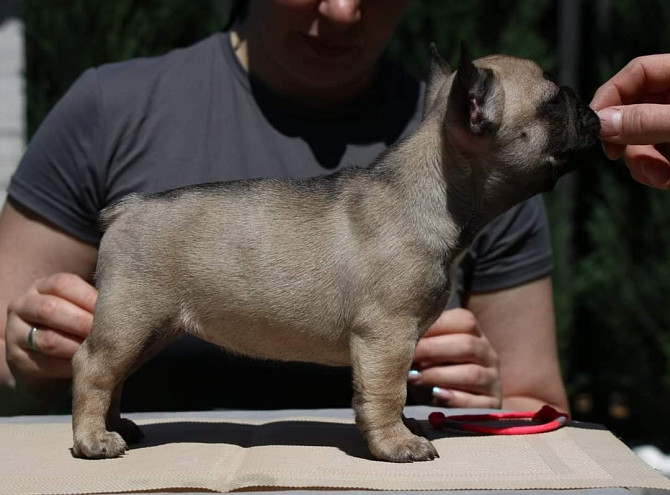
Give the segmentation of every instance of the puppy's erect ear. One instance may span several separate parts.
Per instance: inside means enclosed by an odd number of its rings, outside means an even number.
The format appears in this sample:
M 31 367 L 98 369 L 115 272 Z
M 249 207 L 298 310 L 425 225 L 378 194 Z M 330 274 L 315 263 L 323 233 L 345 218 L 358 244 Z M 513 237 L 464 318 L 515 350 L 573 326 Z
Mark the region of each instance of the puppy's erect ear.
M 500 125 L 502 113 L 502 104 L 497 86 L 496 78 L 492 70 L 476 67 L 470 58 L 467 47 L 462 43 L 459 64 L 449 97 L 449 109 L 459 126 L 476 135 L 482 135 L 495 132 Z
M 431 62 L 431 66 L 426 88 L 426 93 L 424 101 L 423 117 L 425 117 L 429 111 L 434 105 L 440 89 L 447 78 L 452 74 L 453 70 L 446 60 L 440 55 L 434 43 L 430 43 Z

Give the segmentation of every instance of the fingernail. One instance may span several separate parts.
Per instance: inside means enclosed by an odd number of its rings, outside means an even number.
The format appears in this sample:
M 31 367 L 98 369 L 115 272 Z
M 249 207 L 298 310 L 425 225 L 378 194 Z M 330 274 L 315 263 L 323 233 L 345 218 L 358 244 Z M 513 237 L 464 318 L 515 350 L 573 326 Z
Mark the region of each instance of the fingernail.
M 417 381 L 421 378 L 421 374 L 419 371 L 415 370 L 410 370 L 408 374 L 408 380 L 411 381 Z
M 653 164 L 649 162 L 645 162 L 641 164 L 641 171 L 644 176 L 652 186 L 659 188 L 663 188 L 667 187 L 670 180 L 670 167 L 664 166 L 666 165 Z
M 453 398 L 453 394 L 451 391 L 437 387 L 433 387 L 432 389 L 432 393 L 434 397 L 438 398 L 443 401 L 448 402 Z
M 613 137 L 621 134 L 622 126 L 622 112 L 620 109 L 610 108 L 606 108 L 596 113 L 601 120 L 601 137 Z

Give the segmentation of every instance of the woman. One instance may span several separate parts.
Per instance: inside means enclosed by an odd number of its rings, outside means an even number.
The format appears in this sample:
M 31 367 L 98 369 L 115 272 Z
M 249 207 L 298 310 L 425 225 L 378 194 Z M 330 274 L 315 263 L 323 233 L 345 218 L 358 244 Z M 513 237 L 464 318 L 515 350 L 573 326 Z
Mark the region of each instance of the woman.
M 96 222 L 98 211 L 129 192 L 163 190 L 193 183 L 261 177 L 302 177 L 328 173 L 350 165 L 368 165 L 380 151 L 413 130 L 420 121 L 422 86 L 381 55 L 409 1 L 253 0 L 236 4 L 233 28 L 185 49 L 154 58 L 108 65 L 85 72 L 49 115 L 33 139 L 8 189 L 9 199 L 0 218 L 0 299 L 8 320 L 0 326 L 7 348 L 7 362 L 0 370 L 1 382 L 47 401 L 61 395 L 71 376 L 70 358 L 90 330 L 96 295 L 92 280 L 100 234 Z M 546 402 L 564 411 L 568 408 L 557 360 L 551 288 L 549 239 L 542 200 L 536 197 L 495 220 L 477 239 L 460 273 L 460 293 L 419 343 L 409 381 L 430 400 L 454 407 L 499 407 L 534 410 Z M 226 355 L 215 347 L 185 336 L 130 378 L 124 390 L 124 409 L 194 409 L 216 407 L 309 407 L 348 405 L 351 395 L 347 371 L 294 363 L 256 363 Z

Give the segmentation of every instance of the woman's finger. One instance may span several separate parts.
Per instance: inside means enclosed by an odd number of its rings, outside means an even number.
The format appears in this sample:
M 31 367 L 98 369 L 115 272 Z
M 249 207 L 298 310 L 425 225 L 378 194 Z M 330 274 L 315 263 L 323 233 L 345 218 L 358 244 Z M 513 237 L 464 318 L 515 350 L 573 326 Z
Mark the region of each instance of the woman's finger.
M 658 95 L 670 92 L 670 53 L 635 58 L 596 91 L 590 105 L 595 111 L 611 106 L 636 103 L 640 102 L 645 95 Z
M 77 275 L 69 273 L 58 273 L 53 275 L 36 280 L 35 287 L 39 293 L 56 296 L 70 302 L 93 314 L 98 293 L 96 289 L 90 284 Z
M 414 358 L 415 362 L 424 364 L 473 363 L 485 366 L 495 366 L 497 361 L 497 355 L 490 344 L 485 338 L 465 333 L 453 334 L 442 335 L 420 339 L 417 345 Z
M 68 300 L 55 296 L 32 291 L 10 305 L 10 310 L 17 314 L 23 321 L 30 325 L 35 325 L 56 330 L 66 334 L 70 334 L 81 339 L 85 338 L 90 332 L 93 321 L 93 314 Z
M 426 332 L 423 337 L 428 337 L 445 334 L 454 334 L 465 333 L 475 335 L 482 335 L 478 328 L 476 318 L 472 312 L 465 309 L 459 308 L 445 311 L 440 316 Z
M 627 165 L 633 178 L 640 183 L 663 190 L 670 189 L 670 161 L 667 156 L 662 153 L 655 147 L 650 145 L 646 146 L 627 146 L 624 156 Z
M 638 104 L 619 107 L 608 107 L 598 112 L 601 124 L 600 137 L 607 142 L 622 145 L 643 145 L 670 142 L 670 105 L 660 104 Z
M 489 409 L 500 409 L 502 402 L 501 397 L 497 396 L 484 395 L 474 394 L 459 390 L 448 390 L 436 388 L 433 389 L 433 396 L 435 405 L 453 408 L 466 408 Z
M 83 339 L 68 333 L 63 333 L 52 329 L 41 327 L 29 327 L 26 334 L 27 336 L 25 344 L 22 347 L 27 350 L 53 357 L 65 359 L 71 359 L 83 341 Z
M 500 388 L 499 381 L 499 375 L 496 368 L 487 368 L 473 364 L 462 364 L 460 365 L 439 366 L 425 369 L 420 371 L 420 378 L 411 381 L 416 385 L 435 387 L 443 389 L 459 390 L 476 394 L 491 395 L 497 395 Z

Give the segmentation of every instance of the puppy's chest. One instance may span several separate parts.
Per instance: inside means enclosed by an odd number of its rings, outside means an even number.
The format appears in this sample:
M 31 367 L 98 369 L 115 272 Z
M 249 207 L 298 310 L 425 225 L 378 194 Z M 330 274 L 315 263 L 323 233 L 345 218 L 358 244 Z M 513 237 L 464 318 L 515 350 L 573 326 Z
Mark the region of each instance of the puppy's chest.
M 434 261 L 430 275 L 426 277 L 424 293 L 427 309 L 430 312 L 442 311 L 446 306 L 451 295 L 453 289 L 455 289 L 456 274 L 456 270 L 459 260 L 455 262 L 445 254 L 444 256 Z
M 393 275 L 389 277 L 389 282 L 402 289 L 396 293 L 398 306 L 405 307 L 416 316 L 422 318 L 443 310 L 447 303 L 451 293 L 455 272 L 452 268 L 453 262 L 448 253 L 434 252 L 420 256 L 410 257 L 398 262 L 392 269 Z

